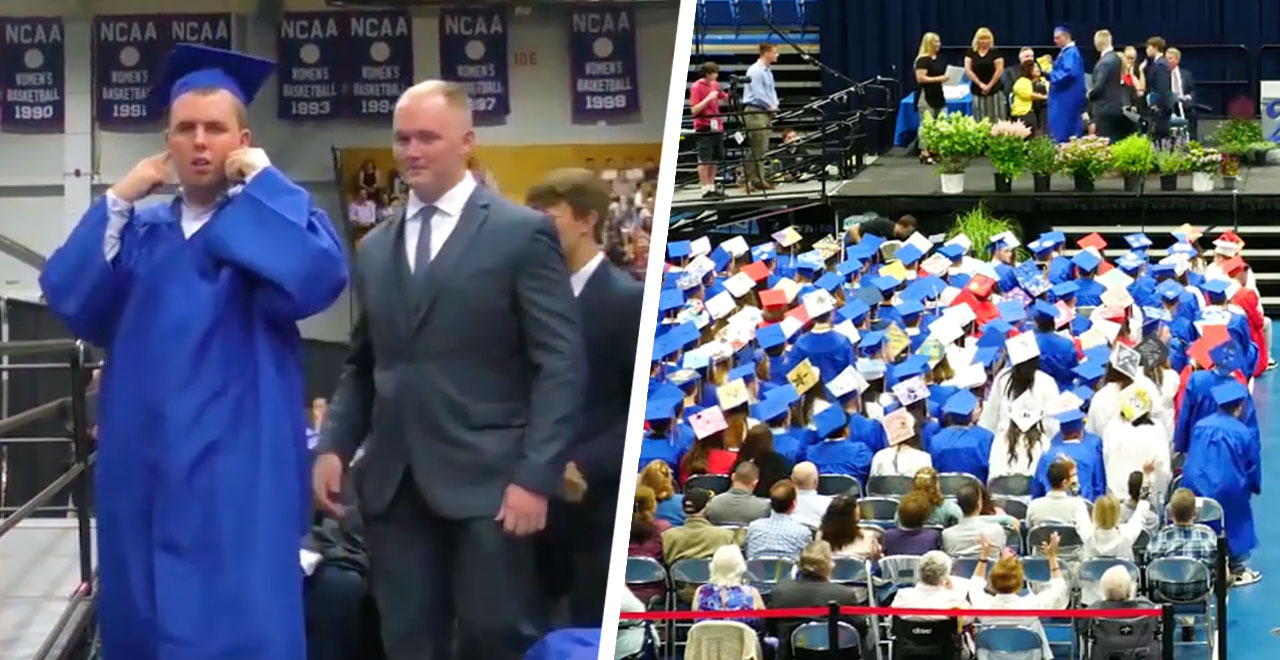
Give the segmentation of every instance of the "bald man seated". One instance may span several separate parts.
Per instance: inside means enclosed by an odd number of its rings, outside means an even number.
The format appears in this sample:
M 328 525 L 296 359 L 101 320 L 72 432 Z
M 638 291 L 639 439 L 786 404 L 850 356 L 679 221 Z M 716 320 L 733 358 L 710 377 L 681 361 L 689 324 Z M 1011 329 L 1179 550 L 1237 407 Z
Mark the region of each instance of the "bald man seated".
M 809 527 L 816 529 L 820 526 L 822 517 L 825 513 L 832 497 L 818 494 L 817 490 L 819 479 L 819 473 L 815 464 L 811 462 L 806 461 L 797 464 L 793 467 L 791 478 L 797 489 L 797 497 L 796 508 L 792 515 L 794 519 Z

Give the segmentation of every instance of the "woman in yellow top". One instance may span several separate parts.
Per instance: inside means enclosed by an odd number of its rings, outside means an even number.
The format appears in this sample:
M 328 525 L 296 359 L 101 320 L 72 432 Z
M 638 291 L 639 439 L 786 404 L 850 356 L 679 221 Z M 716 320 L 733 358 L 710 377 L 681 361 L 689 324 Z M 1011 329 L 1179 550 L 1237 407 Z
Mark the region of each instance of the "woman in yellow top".
M 1020 74 L 1013 86 L 1012 100 L 1010 115 L 1013 120 L 1020 121 L 1030 127 L 1035 134 L 1043 131 L 1043 118 L 1047 97 L 1047 82 L 1042 78 L 1039 66 L 1033 60 L 1025 60 L 1020 63 Z

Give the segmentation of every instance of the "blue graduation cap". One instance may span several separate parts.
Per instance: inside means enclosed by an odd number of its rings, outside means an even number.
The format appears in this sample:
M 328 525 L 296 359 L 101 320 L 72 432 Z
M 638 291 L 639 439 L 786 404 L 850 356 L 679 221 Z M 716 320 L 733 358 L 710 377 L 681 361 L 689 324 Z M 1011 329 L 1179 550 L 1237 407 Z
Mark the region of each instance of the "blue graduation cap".
M 878 248 L 878 244 L 872 244 L 869 240 L 872 236 L 864 236 L 862 242 L 850 247 L 846 249 L 846 258 L 864 262 L 874 257 Z
M 670 397 L 650 397 L 646 403 L 645 416 L 645 421 L 649 422 L 674 419 L 676 406 L 680 402 L 680 398 Z
M 732 260 L 732 256 L 718 244 L 709 254 L 709 258 L 714 265 L 716 271 L 723 271 L 729 264 Z
M 1217 346 L 1210 350 L 1209 355 L 1213 363 L 1216 370 L 1223 373 L 1227 373 L 1238 368 L 1240 360 L 1239 351 L 1233 341 L 1224 341 Z
M 977 399 L 968 389 L 963 389 L 948 397 L 941 410 L 945 414 L 954 415 L 962 417 L 967 417 L 971 415 L 977 404 Z
M 754 261 L 766 261 L 776 258 L 776 245 L 772 242 L 767 242 L 758 245 L 752 246 L 750 252 Z
M 882 293 L 888 293 L 894 290 L 899 282 L 897 279 L 887 276 L 878 276 L 870 279 L 870 284 L 880 291 Z
M 1186 256 L 1189 258 L 1194 258 L 1197 254 L 1197 250 L 1194 246 L 1187 242 L 1181 241 L 1176 242 L 1168 248 L 1168 254 L 1172 255 L 1179 254 Z
M 663 274 L 662 288 L 669 288 L 673 289 L 677 287 L 681 278 L 686 274 L 682 271 L 668 271 Z
M 853 299 L 836 311 L 834 316 L 837 322 L 849 320 L 856 324 L 860 322 L 870 310 L 870 306 L 861 300 Z
M 684 303 L 684 293 L 677 289 L 663 289 L 660 294 L 658 307 L 660 312 L 664 312 L 681 307 Z
M 1171 278 L 1176 276 L 1176 267 L 1172 264 L 1156 264 L 1149 269 L 1150 274 L 1158 280 L 1162 280 L 1166 278 Z
M 904 265 L 909 266 L 915 263 L 923 256 L 923 252 L 914 245 L 907 244 L 899 248 L 894 255 L 897 260 L 901 261 Z
M 1084 402 L 1084 406 L 1087 408 L 1095 391 L 1091 385 L 1086 385 L 1082 384 L 1071 390 L 1073 394 Z
M 1060 23 L 1053 28 L 1055 33 L 1059 32 L 1071 35 L 1072 33 L 1070 25 L 1066 23 Z
M 885 331 L 871 331 L 862 334 L 859 346 L 866 355 L 878 349 L 882 343 L 885 337 Z
M 811 272 L 815 272 L 821 270 L 825 267 L 825 263 L 820 252 L 816 250 L 812 250 L 796 256 L 795 265 L 797 269 Z
M 929 368 L 927 356 L 919 354 L 913 354 L 892 367 L 892 375 L 891 380 L 896 383 L 924 374 Z
M 784 416 L 788 410 L 789 405 L 782 396 L 767 397 L 751 408 L 751 415 L 756 419 L 763 422 L 769 422 Z
M 1087 273 L 1092 272 L 1097 268 L 1100 262 L 1099 257 L 1089 250 L 1082 250 L 1076 253 L 1072 259 L 1072 263 L 1078 268 Z
M 994 318 L 987 322 L 983 327 L 982 333 L 977 342 L 977 346 L 982 347 L 990 347 L 999 348 L 1004 346 L 1009 331 L 1012 330 L 1012 326 L 1008 323 L 999 318 Z
M 1091 361 L 1103 365 L 1104 370 L 1109 362 L 1111 354 L 1111 350 L 1109 346 L 1103 344 L 1099 344 L 1083 351 L 1085 361 Z
M 1248 390 L 1236 380 L 1232 379 L 1221 385 L 1212 388 L 1211 393 L 1216 404 L 1220 407 L 1227 406 L 1243 400 L 1248 397 Z
M 917 284 L 928 287 L 929 291 L 928 298 L 934 298 L 941 294 L 948 286 L 946 282 L 940 277 L 936 275 L 928 275 L 924 277 L 917 278 Z
M 885 242 L 885 239 L 879 236 L 872 234 L 866 234 L 860 240 L 859 245 L 864 245 L 870 250 L 871 254 L 875 254 L 879 249 L 881 245 Z
M 728 374 L 728 380 L 731 381 L 739 379 L 749 382 L 755 380 L 756 376 L 756 366 L 754 362 L 748 362 L 730 370 Z
M 884 299 L 884 295 L 876 286 L 864 285 L 854 290 L 849 297 L 862 302 L 870 307 L 881 303 Z
M 1146 259 L 1136 252 L 1130 251 L 1122 255 L 1117 261 L 1117 265 L 1126 273 L 1131 273 L 1147 264 Z
M 1215 278 L 1207 281 L 1202 284 L 1200 288 L 1211 298 L 1221 298 L 1225 297 L 1226 292 L 1230 284 L 1224 280 Z
M 1166 319 L 1162 318 L 1162 314 L 1167 316 L 1163 309 L 1153 308 L 1142 306 L 1143 323 L 1142 325 L 1144 333 L 1157 326 L 1161 321 Z
M 678 337 L 672 337 L 669 332 L 655 339 L 651 359 L 655 362 L 666 358 L 682 348 L 682 344 L 679 341 Z
M 1002 346 L 981 346 L 975 351 L 973 359 L 975 364 L 981 364 L 986 368 L 991 368 L 1000 357 Z
M 845 281 L 838 273 L 830 272 L 825 272 L 815 283 L 817 287 L 829 292 L 840 286 Z
M 760 348 L 767 350 L 783 344 L 786 340 L 785 334 L 780 324 L 775 323 L 758 329 L 755 336 Z
M 1133 250 L 1142 250 L 1148 248 L 1153 244 L 1149 237 L 1146 236 L 1145 233 L 1134 233 L 1123 236 L 1124 239 Z
M 1085 383 L 1094 383 L 1103 376 L 1106 370 L 1106 362 L 1101 362 L 1093 360 L 1091 360 L 1080 363 L 1071 370 Z
M 1042 300 L 1037 300 L 1034 304 L 1032 308 L 1035 318 L 1039 319 L 1056 320 L 1058 310 L 1054 305 Z
M 1084 412 L 1078 408 L 1071 408 L 1054 415 L 1062 425 L 1067 425 L 1081 422 L 1084 418 Z
M 1016 300 L 1008 300 L 997 304 L 997 309 L 1001 320 L 1011 324 L 1015 324 L 1026 319 L 1026 310 L 1021 302 Z
M 1182 295 L 1183 287 L 1175 281 L 1171 280 L 1165 280 L 1156 287 L 1156 291 L 1163 300 L 1176 300 Z
M 691 320 L 681 324 L 669 331 L 668 335 L 673 337 L 673 340 L 679 341 L 683 347 L 693 343 L 700 339 L 700 331 Z
M 826 439 L 845 426 L 847 418 L 840 405 L 830 405 L 815 415 L 813 419 L 816 431 L 819 438 Z
M 1027 244 L 1027 247 L 1036 257 L 1041 258 L 1049 253 L 1055 248 L 1055 244 L 1042 238 L 1039 238 Z
M 923 305 L 917 300 L 906 300 L 893 308 L 904 318 L 920 314 L 924 309 Z
M 1075 281 L 1069 280 L 1060 283 L 1052 287 L 1051 290 L 1056 300 L 1061 300 L 1072 297 L 1077 293 L 1079 286 Z
M 168 108 L 176 98 L 189 91 L 212 88 L 226 90 L 246 106 L 250 104 L 266 80 L 275 72 L 276 62 L 233 51 L 192 44 L 177 44 L 169 53 L 159 78 L 150 93 L 149 102 L 155 110 L 162 111 Z
M 685 240 L 683 241 L 676 241 L 668 243 L 667 253 L 670 258 L 677 259 L 687 257 L 691 252 L 691 241 Z
M 961 245 L 953 243 L 952 244 L 943 245 L 943 246 L 937 249 L 937 252 L 942 255 L 953 261 L 959 260 L 963 257 L 965 250 Z
M 1052 231 L 1048 232 L 1045 232 L 1040 235 L 1040 240 L 1049 242 L 1052 245 L 1056 247 L 1065 243 L 1065 233 L 1060 231 Z
M 847 278 L 861 268 L 861 263 L 859 260 L 850 258 L 837 264 L 836 271 L 842 278 Z
M 801 396 L 791 383 L 785 383 L 770 390 L 767 396 L 768 399 L 775 399 L 781 402 L 784 406 L 789 406 L 800 400 Z

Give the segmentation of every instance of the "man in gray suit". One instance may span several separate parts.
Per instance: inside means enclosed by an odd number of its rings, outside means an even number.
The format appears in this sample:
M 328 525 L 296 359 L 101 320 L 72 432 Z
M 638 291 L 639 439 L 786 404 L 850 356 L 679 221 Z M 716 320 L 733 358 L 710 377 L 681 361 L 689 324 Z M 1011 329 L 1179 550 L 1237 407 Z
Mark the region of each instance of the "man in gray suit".
M 1122 63 L 1119 55 L 1112 47 L 1112 36 L 1108 30 L 1100 30 L 1095 33 L 1094 44 L 1100 55 L 1093 73 L 1091 87 L 1088 92 L 1088 99 L 1092 104 L 1092 115 L 1097 135 L 1116 141 L 1130 134 L 1133 128 L 1132 122 L 1124 115 L 1124 108 L 1129 98 L 1129 93 L 1121 83 Z
M 529 611 L 534 581 L 530 537 L 544 527 L 548 500 L 560 486 L 585 382 L 583 349 L 576 304 L 556 231 L 547 217 L 509 202 L 476 182 L 466 168 L 475 142 L 466 92 L 452 82 L 426 81 L 406 90 L 393 112 L 394 156 L 411 193 L 403 216 L 375 228 L 358 244 L 352 283 L 361 310 L 352 332 L 350 355 L 329 407 L 313 475 L 313 492 L 320 508 L 337 513 L 342 470 L 363 444 L 362 472 L 355 485 L 364 521 L 373 593 L 378 606 L 384 647 L 390 660 L 447 659 L 455 648 L 460 658 L 519 659 L 535 639 Z

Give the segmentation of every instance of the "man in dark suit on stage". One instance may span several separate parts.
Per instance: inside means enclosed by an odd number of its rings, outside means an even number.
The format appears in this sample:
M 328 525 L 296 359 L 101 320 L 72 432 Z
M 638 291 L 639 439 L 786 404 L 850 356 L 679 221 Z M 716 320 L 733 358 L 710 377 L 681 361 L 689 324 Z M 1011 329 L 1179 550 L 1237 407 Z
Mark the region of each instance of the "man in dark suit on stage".
M 551 501 L 547 531 L 539 541 L 539 576 L 543 582 L 544 615 L 567 595 L 571 627 L 597 628 L 601 625 L 617 502 L 643 297 L 643 285 L 608 262 L 602 249 L 602 233 L 610 202 L 608 185 L 588 169 L 562 169 L 551 172 L 527 193 L 527 204 L 551 217 L 557 228 L 581 314 L 588 369 L 583 421 L 569 449 L 562 498 Z
M 1174 99 L 1173 115 L 1183 117 L 1187 122 L 1189 139 L 1196 139 L 1197 131 L 1197 115 L 1194 99 L 1195 84 L 1192 73 L 1180 65 L 1181 53 L 1179 49 L 1171 47 L 1166 50 L 1165 58 L 1170 68 L 1170 77 L 1171 89 Z
M 1121 59 L 1112 46 L 1112 36 L 1108 30 L 1099 30 L 1094 37 L 1094 44 L 1100 55 L 1093 73 L 1091 86 L 1088 92 L 1088 99 L 1092 104 L 1092 114 L 1097 134 L 1115 141 L 1127 136 L 1131 132 L 1132 124 L 1123 112 L 1128 96 L 1126 89 L 1121 83 Z
M 577 430 L 585 375 L 579 316 L 555 227 L 546 216 L 509 202 L 475 181 L 466 168 L 475 142 L 467 95 L 457 84 L 429 80 L 405 91 L 393 112 L 393 154 L 411 192 L 403 216 L 374 228 L 358 245 L 352 283 L 361 308 L 352 332 L 350 355 L 329 408 L 313 473 L 313 491 L 320 507 L 336 512 L 342 471 L 363 443 L 362 471 L 356 487 L 364 521 L 372 590 L 379 609 L 383 645 L 389 660 L 442 660 L 452 657 L 456 629 L 458 658 L 518 660 L 536 638 L 530 607 L 533 585 L 531 537 L 545 525 L 548 499 L 561 487 L 567 450 Z
M 1146 51 L 1150 62 L 1145 71 L 1151 119 L 1154 125 L 1154 137 L 1158 139 L 1169 137 L 1170 118 L 1177 101 L 1172 92 L 1170 66 L 1164 55 L 1166 44 L 1163 38 L 1156 36 L 1147 40 Z

